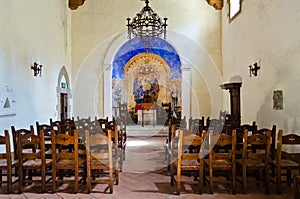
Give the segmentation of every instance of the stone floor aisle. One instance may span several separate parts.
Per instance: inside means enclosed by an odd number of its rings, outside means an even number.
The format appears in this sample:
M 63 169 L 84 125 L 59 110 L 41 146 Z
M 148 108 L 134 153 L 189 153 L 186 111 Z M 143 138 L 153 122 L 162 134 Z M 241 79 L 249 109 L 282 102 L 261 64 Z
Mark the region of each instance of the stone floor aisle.
M 214 195 L 208 194 L 208 189 L 207 185 L 205 186 L 204 193 L 201 195 L 195 193 L 190 186 L 183 186 L 182 192 L 180 196 L 174 195 L 175 187 L 170 186 L 170 177 L 168 174 L 164 157 L 164 153 L 165 137 L 128 137 L 128 145 L 126 151 L 126 159 L 124 163 L 123 170 L 120 174 L 120 181 L 119 185 L 115 185 L 113 194 L 97 193 L 85 194 L 85 187 L 81 183 L 79 190 L 80 193 L 76 194 L 72 194 L 72 187 L 66 189 L 66 191 L 53 194 L 50 193 L 51 188 L 51 183 L 46 189 L 50 191 L 46 194 L 39 194 L 40 189 L 37 187 L 28 188 L 26 193 L 20 194 L 13 194 L 9 195 L 5 194 L 2 188 L 0 190 L 0 199 L 4 199 L 8 198 L 15 199 L 21 199 L 25 198 L 32 199 L 57 199 L 62 198 L 66 199 L 70 198 L 74 199 L 78 198 L 83 199 L 93 199 L 97 198 L 110 199 L 164 199 L 177 198 L 192 199 L 196 198 L 219 199 L 284 199 L 292 199 L 292 189 L 288 187 L 284 186 L 283 193 L 282 195 L 277 195 L 275 189 L 275 185 L 271 183 L 271 194 L 269 195 L 264 194 L 263 186 L 248 186 L 248 194 L 241 194 L 241 187 L 238 182 L 237 194 L 233 195 L 229 193 L 226 184 L 222 184 L 216 185 Z M 102 185 L 98 185 L 93 188 L 96 190 L 102 191 L 106 188 Z M 17 191 L 17 184 L 15 184 L 13 188 Z

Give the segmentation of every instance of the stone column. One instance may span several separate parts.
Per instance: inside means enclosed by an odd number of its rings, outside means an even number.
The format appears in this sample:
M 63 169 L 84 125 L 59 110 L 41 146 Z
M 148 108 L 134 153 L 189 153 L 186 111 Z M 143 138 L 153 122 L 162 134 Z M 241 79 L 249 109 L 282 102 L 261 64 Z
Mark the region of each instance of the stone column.
M 103 101 L 104 107 L 103 106 L 104 111 L 104 118 L 109 117 L 107 118 L 112 119 L 112 69 L 111 65 L 106 65 L 108 66 L 104 66 L 104 93 L 103 91 L 104 97 Z
M 189 120 L 191 113 L 191 109 L 190 111 L 191 103 L 191 79 L 190 66 L 189 66 L 186 65 L 181 67 L 182 73 L 182 91 L 181 95 L 182 99 L 182 107 L 181 118 L 184 118 L 185 115 L 187 120 L 188 118 Z

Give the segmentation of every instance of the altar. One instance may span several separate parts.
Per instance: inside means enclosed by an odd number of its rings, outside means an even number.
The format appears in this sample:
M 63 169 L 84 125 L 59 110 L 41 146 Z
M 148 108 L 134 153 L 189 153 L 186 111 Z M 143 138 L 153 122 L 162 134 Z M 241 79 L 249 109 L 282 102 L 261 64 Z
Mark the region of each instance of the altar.
M 137 124 L 140 125 L 156 125 L 156 110 L 146 110 L 142 109 L 137 111 L 138 115 L 138 119 Z

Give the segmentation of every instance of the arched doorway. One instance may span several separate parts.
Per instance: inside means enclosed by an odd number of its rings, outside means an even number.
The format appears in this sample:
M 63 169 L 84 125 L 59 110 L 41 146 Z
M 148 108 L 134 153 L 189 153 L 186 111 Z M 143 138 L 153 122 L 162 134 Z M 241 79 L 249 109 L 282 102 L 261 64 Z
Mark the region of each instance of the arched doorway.
M 58 118 L 56 119 L 61 120 L 66 119 L 70 117 L 71 109 L 70 100 L 72 96 L 71 93 L 69 77 L 66 69 L 65 66 L 63 66 L 60 71 L 58 77 L 57 85 L 56 89 L 57 93 L 57 106 L 56 108 L 58 112 Z

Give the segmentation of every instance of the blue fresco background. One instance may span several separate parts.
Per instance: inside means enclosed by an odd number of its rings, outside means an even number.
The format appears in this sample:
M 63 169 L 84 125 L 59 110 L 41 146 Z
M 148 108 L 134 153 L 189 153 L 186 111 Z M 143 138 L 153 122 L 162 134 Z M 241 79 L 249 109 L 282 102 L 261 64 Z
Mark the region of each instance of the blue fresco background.
M 137 38 L 133 38 L 125 43 L 121 47 L 116 54 L 114 58 L 113 64 L 112 77 L 114 79 L 124 79 L 124 68 L 127 62 L 133 57 L 141 53 L 145 53 L 147 52 L 155 54 L 161 57 L 166 61 L 170 68 L 170 77 L 169 75 L 170 80 L 181 78 L 181 66 L 180 59 L 176 51 L 169 43 L 164 40 L 160 38 L 156 38 L 151 44 L 149 49 L 147 51 L 144 47 L 144 44 L 139 40 Z

